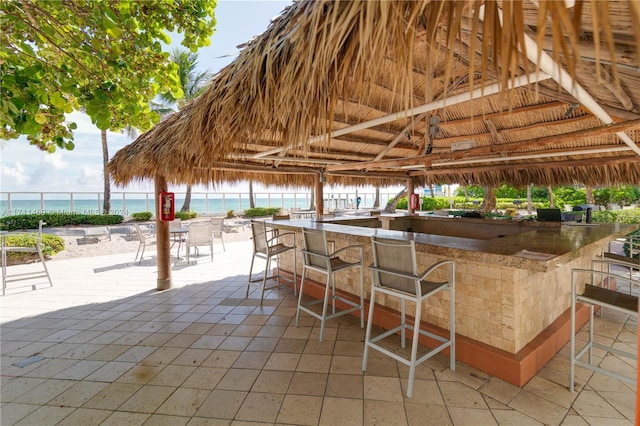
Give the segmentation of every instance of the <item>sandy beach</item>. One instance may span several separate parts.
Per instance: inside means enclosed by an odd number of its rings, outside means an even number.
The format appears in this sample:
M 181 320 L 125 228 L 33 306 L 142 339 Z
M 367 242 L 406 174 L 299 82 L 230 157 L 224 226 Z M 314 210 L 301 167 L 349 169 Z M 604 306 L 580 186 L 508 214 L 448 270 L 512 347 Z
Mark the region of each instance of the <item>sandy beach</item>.
M 43 232 L 60 236 L 65 240 L 65 249 L 51 257 L 50 261 L 124 253 L 131 252 L 133 257 L 139 246 L 139 239 L 133 228 L 133 223 L 125 223 L 111 227 L 111 239 L 107 236 L 84 238 L 84 227 L 75 226 L 43 229 Z M 225 223 L 223 238 L 225 243 L 247 240 L 251 239 L 251 228 L 247 219 L 227 219 Z M 183 225 L 193 222 L 206 220 L 206 218 L 198 218 L 188 221 L 183 221 Z M 220 244 L 220 239 L 214 239 L 214 244 Z M 155 245 L 151 248 L 155 250 Z

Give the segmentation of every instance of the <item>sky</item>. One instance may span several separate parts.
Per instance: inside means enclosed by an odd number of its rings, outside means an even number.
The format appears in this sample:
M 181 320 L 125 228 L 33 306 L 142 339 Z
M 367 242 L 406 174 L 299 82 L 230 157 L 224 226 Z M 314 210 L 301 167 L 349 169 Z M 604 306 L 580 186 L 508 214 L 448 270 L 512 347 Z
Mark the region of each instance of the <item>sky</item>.
M 87 116 L 77 111 L 69 115 L 69 120 L 76 122 L 78 128 L 74 133 L 75 148 L 71 151 L 58 149 L 54 154 L 47 154 L 30 145 L 25 138 L 6 141 L 0 139 L 0 191 L 5 192 L 103 192 L 103 172 L 100 133 Z M 208 70 L 215 73 L 234 59 L 238 53 L 237 46 L 262 33 L 266 30 L 272 18 L 277 16 L 292 1 L 246 0 L 218 0 L 215 15 L 217 23 L 214 35 L 211 39 L 211 45 L 198 51 L 200 71 Z M 111 157 L 121 148 L 133 141 L 124 134 L 108 132 L 109 153 Z M 126 188 L 112 186 L 112 191 L 153 191 L 153 181 L 130 184 Z M 247 192 L 245 185 L 240 185 L 215 188 L 219 191 L 236 192 Z M 179 40 L 174 37 L 168 50 L 174 46 L 179 46 Z M 194 187 L 194 191 L 207 189 Z M 177 192 L 181 187 L 170 188 Z

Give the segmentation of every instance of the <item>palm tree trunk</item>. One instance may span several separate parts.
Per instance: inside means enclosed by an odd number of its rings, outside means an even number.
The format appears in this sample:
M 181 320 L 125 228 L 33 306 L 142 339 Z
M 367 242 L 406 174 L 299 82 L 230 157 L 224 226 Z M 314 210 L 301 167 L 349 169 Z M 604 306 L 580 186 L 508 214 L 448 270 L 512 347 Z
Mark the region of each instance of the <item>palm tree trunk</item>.
M 480 207 L 480 210 L 485 213 L 490 212 L 496 207 L 496 199 L 494 191 L 492 187 L 484 187 L 484 198 L 482 203 Z
M 315 191 L 312 190 L 310 194 L 310 201 L 309 210 L 315 210 Z
M 389 200 L 384 210 L 385 213 L 391 213 L 395 212 L 398 201 L 399 202 L 400 198 L 405 197 L 407 194 L 407 189 L 406 187 L 400 191 L 392 200 Z
M 103 164 L 104 186 L 103 213 L 104 214 L 110 214 L 110 176 L 107 167 L 109 159 L 107 139 L 107 130 L 101 130 L 101 137 L 103 156 Z
M 595 204 L 595 201 L 593 193 L 593 187 L 591 186 L 587 186 L 585 187 L 586 199 L 586 203 L 589 204 Z
M 528 184 L 530 185 L 527 185 L 527 208 L 528 214 L 531 214 L 533 208 L 532 203 L 532 193 L 531 195 L 532 184 Z
M 554 208 L 554 202 L 553 197 L 552 188 L 553 187 L 549 186 L 547 188 L 548 193 L 549 201 L 550 208 Z
M 189 212 L 190 210 L 190 205 L 192 188 L 191 185 L 187 185 L 186 190 L 185 199 L 180 211 L 183 212 Z
M 375 196 L 372 208 L 379 208 L 380 204 L 380 190 L 379 186 L 376 186 L 375 189 Z
M 253 183 L 251 179 L 249 181 L 249 200 L 250 208 L 255 208 L 255 203 L 253 191 Z

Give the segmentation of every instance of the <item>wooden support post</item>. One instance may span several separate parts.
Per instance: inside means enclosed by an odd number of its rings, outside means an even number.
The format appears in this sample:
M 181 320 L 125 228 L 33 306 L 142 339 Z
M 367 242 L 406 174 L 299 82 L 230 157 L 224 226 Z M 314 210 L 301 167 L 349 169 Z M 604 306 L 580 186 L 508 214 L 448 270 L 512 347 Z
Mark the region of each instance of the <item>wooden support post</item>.
M 167 191 L 167 184 L 166 179 L 162 176 L 157 175 L 155 179 L 155 205 L 156 227 L 157 253 L 157 264 L 158 268 L 157 285 L 157 290 L 165 290 L 171 288 L 172 283 L 171 270 L 170 247 L 170 243 L 169 222 L 160 222 L 160 192 Z
M 414 193 L 415 188 L 414 187 L 414 182 L 413 178 L 408 178 L 407 181 L 407 186 L 408 206 L 408 211 L 409 215 L 414 215 L 414 210 L 411 205 L 411 197 Z
M 324 212 L 324 208 L 323 199 L 324 201 L 323 192 L 323 175 L 319 174 L 317 179 L 315 183 L 315 187 L 316 209 L 316 217 L 320 217 Z

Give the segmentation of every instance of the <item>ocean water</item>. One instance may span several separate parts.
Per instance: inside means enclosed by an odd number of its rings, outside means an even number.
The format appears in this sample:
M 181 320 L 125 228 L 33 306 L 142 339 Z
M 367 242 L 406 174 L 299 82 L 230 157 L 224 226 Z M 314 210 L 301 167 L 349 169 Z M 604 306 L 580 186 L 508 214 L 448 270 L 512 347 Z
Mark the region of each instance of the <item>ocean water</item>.
M 68 193 L 64 195 L 43 193 L 25 195 L 21 194 L 12 194 L 10 206 L 6 193 L 3 193 L 0 202 L 0 217 L 21 214 L 56 213 L 100 214 L 102 210 L 102 198 L 97 196 L 89 199 L 84 193 L 82 198 L 75 194 L 72 201 Z M 237 213 L 248 209 L 250 205 L 248 194 L 224 194 L 223 196 L 216 194 L 207 198 L 200 196 L 191 198 L 191 210 L 201 214 L 226 215 L 228 211 L 232 210 Z M 155 212 L 153 193 L 143 198 L 120 193 L 116 193 L 111 196 L 111 214 L 118 214 L 128 216 L 134 213 L 148 211 Z M 255 196 L 255 207 L 277 207 L 285 209 L 298 208 L 305 209 L 309 208 L 310 200 L 310 194 L 292 194 L 279 193 L 266 196 Z M 335 209 L 356 209 L 355 194 L 329 194 L 324 202 L 326 208 Z M 361 194 L 359 208 L 367 208 L 373 205 L 373 194 Z M 185 199 L 176 197 L 175 208 L 179 211 Z M 385 203 L 391 194 L 381 194 L 381 204 Z

